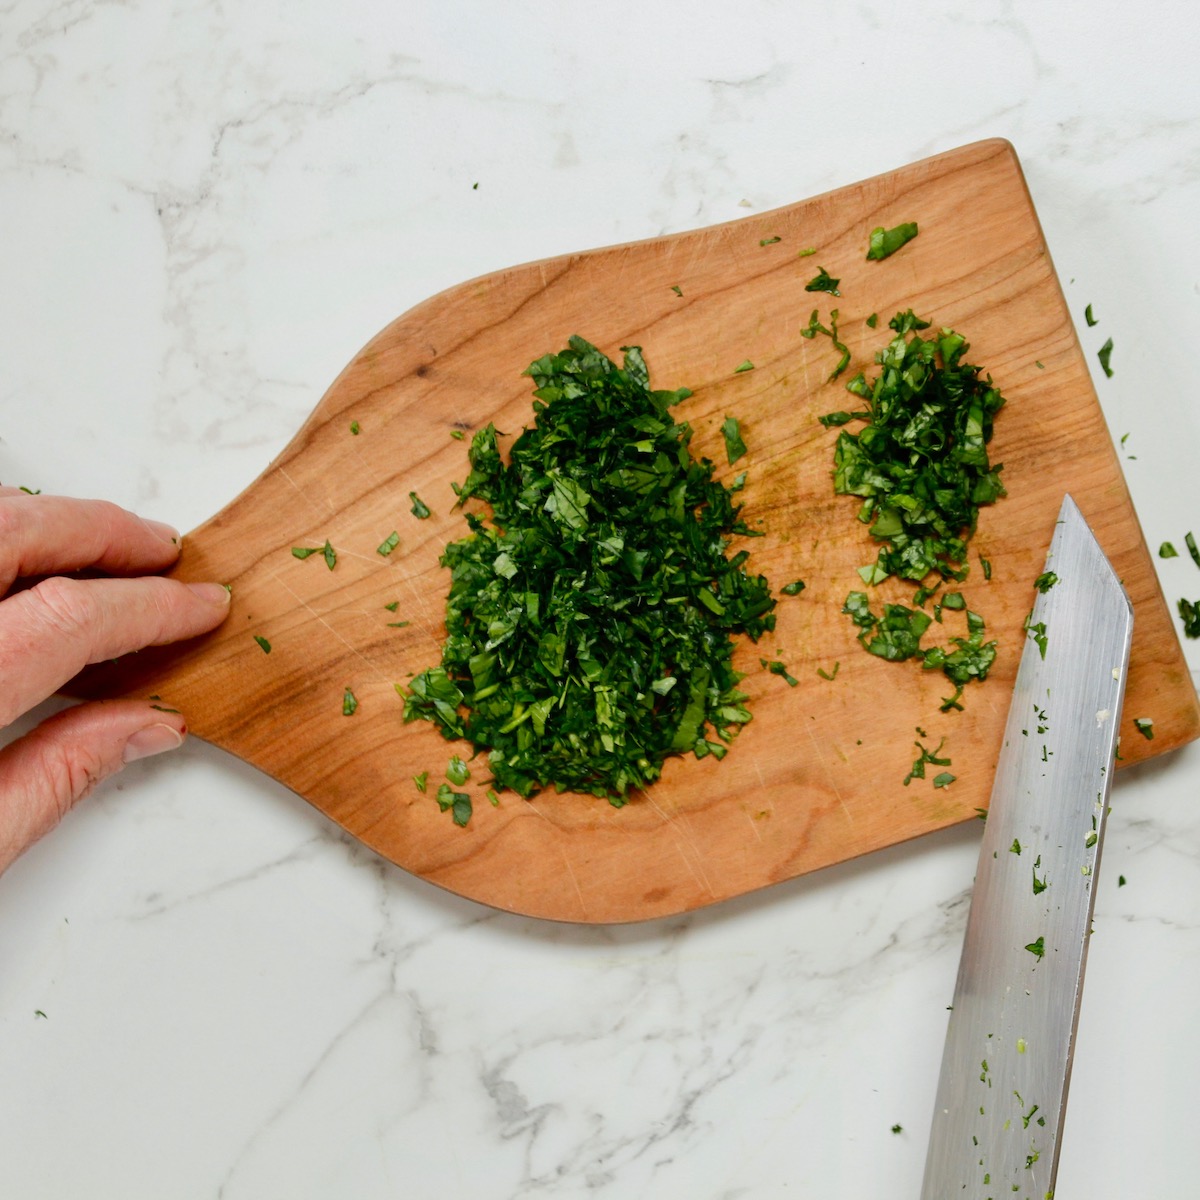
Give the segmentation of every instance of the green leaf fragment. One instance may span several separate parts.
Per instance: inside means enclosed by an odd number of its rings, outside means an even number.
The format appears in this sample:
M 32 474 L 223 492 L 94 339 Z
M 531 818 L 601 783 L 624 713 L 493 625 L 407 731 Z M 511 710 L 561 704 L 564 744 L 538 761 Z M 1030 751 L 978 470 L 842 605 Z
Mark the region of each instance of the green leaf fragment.
M 744 373 L 755 369 L 753 362 L 747 359 L 745 360 L 735 368 L 733 373 Z
M 841 295 L 839 289 L 840 279 L 831 277 L 823 266 L 818 267 L 819 274 L 805 284 L 805 292 L 825 292 L 837 297 Z
M 1183 632 L 1187 638 L 1200 638 L 1200 599 L 1194 602 L 1189 601 L 1185 598 L 1181 598 L 1178 602 L 1178 610 L 1183 623 Z
M 397 547 L 400 539 L 398 532 L 394 530 L 377 548 L 377 553 L 385 557 L 389 556 Z
M 799 594 L 806 586 L 804 580 L 797 580 L 785 585 L 780 589 L 782 593 L 789 596 L 793 596 Z
M 1165 541 L 1161 543 L 1158 552 L 1158 556 L 1163 559 L 1178 557 L 1178 552 L 1170 541 Z
M 760 239 L 759 246 L 763 247 L 781 242 L 783 239 L 779 236 L 771 236 L 766 238 Z
M 1190 555 L 1197 567 L 1200 567 L 1200 548 L 1193 533 L 1190 530 L 1185 536 L 1185 543 Z
M 868 260 L 881 260 L 887 258 L 918 235 L 918 227 L 916 222 L 907 222 L 890 229 L 878 226 L 871 231 L 869 239 L 869 248 L 866 256 Z
M 947 772 L 942 772 L 937 775 L 933 781 L 934 788 L 944 788 L 956 780 L 956 776 Z
M 409 497 L 412 504 L 410 511 L 419 519 L 427 519 L 432 515 L 430 510 L 419 497 L 415 492 L 409 491 Z
M 358 702 L 352 690 L 348 686 L 344 690 L 342 709 L 342 716 L 352 716 L 357 710 L 358 706 Z
M 470 777 L 471 772 L 464 760 L 460 756 L 456 755 L 449 760 L 446 776 L 453 785 L 460 786 L 465 784 Z
M 1025 945 L 1025 949 L 1039 959 L 1043 958 L 1045 951 L 1044 936 L 1040 936 L 1033 942 Z
M 328 569 L 331 571 L 335 568 L 337 560 L 337 553 L 327 539 L 322 549 L 323 557 Z
M 1043 594 L 1047 593 L 1060 579 L 1055 572 L 1051 571 L 1041 573 L 1034 581 L 1033 586 L 1037 591 Z
M 1097 353 L 1098 359 L 1107 377 L 1111 378 L 1114 373 L 1111 367 L 1110 362 L 1113 349 L 1113 341 L 1110 337 L 1100 349 Z
M 1154 736 L 1153 726 L 1154 722 L 1149 718 L 1134 718 L 1133 722 L 1138 731 L 1148 740 L 1153 740 Z
M 1089 327 L 1093 327 L 1098 323 L 1096 318 L 1094 317 L 1092 309 L 1092 304 L 1089 303 L 1085 309 L 1085 316 L 1086 322 Z
M 732 465 L 739 459 L 746 454 L 747 450 L 744 440 L 741 436 L 739 423 L 735 418 L 726 417 L 721 427 L 725 442 L 728 463 Z
M 415 776 L 413 781 L 419 792 L 425 793 L 427 789 L 428 771 L 424 771 Z
M 263 651 L 265 654 L 270 654 L 272 648 L 270 642 L 264 637 L 260 635 L 254 635 L 254 639 Z

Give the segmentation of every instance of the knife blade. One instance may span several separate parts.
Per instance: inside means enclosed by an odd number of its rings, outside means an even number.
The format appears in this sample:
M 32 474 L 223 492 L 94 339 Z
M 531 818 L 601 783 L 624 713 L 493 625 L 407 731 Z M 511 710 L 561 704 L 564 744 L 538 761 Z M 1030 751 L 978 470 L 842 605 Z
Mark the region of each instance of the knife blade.
M 942 1061 L 921 1200 L 1044 1200 L 1053 1197 L 1100 857 L 1131 643 L 1133 612 L 1125 591 L 1070 495 L 1063 501 L 1031 614 L 988 810 Z

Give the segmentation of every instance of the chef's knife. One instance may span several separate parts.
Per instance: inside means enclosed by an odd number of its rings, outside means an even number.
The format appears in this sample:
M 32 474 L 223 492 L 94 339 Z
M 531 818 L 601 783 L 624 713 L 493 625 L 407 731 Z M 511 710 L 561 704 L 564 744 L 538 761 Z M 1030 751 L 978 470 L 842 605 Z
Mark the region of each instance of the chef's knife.
M 1053 1196 L 1102 841 L 1130 650 L 1133 616 L 1129 599 L 1073 500 L 1065 497 L 1031 614 L 988 811 L 939 1080 L 921 1200 L 1043 1200 Z

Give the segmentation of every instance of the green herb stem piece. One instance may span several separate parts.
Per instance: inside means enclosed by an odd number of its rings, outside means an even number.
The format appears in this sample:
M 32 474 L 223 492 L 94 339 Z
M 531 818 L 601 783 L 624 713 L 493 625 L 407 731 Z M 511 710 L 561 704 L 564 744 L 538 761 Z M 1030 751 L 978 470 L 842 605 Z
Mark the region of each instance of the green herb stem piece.
M 797 580 L 785 585 L 780 589 L 782 593 L 789 596 L 793 596 L 799 594 L 806 586 L 804 580 Z
M 265 654 L 270 654 L 272 649 L 271 644 L 265 637 L 255 634 L 254 639 Z
M 1178 552 L 1170 541 L 1165 541 L 1161 543 L 1158 552 L 1158 556 L 1163 559 L 1178 557 Z
M 432 515 L 430 510 L 419 497 L 416 492 L 409 492 L 409 498 L 412 503 L 411 512 L 419 519 L 427 519 Z
M 400 540 L 398 532 L 394 530 L 377 548 L 377 553 L 382 556 L 387 557 L 395 550 L 398 545 Z
M 1200 568 L 1200 549 L 1193 533 L 1190 530 L 1185 536 L 1185 544 L 1193 561 Z
M 1093 327 L 1098 323 L 1096 318 L 1094 317 L 1091 302 L 1085 307 L 1085 316 L 1086 322 L 1089 327 Z

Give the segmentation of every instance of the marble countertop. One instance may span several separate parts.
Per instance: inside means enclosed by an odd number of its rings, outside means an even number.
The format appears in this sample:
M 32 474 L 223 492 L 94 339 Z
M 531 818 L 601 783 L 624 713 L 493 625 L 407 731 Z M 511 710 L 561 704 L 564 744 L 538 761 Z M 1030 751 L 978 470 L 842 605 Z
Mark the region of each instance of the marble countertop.
M 404 309 L 453 282 L 528 259 L 706 225 L 780 205 L 982 137 L 1005 136 L 1017 147 L 1095 377 L 1149 543 L 1200 529 L 1200 419 L 1188 355 L 1200 328 L 1200 93 L 1196 86 L 1197 9 L 1184 1 L 804 6 L 775 3 L 441 3 L 8 0 L 0 31 L 0 480 L 106 498 L 189 529 L 213 513 L 265 468 L 361 343 Z M 176 754 L 127 768 L 0 880 L 0 1191 L 18 1198 L 512 1197 L 725 1198 L 916 1196 L 978 844 L 975 822 L 686 917 L 618 928 L 561 927 L 499 913 L 451 896 L 375 858 L 288 791 L 195 739 Z M 1191 1156 L 1200 1060 L 1200 745 L 1121 773 L 1115 786 L 1057 1195 L 1182 1200 L 1197 1193 Z M 1157 563 L 1168 599 L 1200 597 L 1200 574 L 1187 556 Z M 1113 378 L 1104 378 L 1094 352 L 1111 335 Z M 1200 642 L 1186 645 L 1193 677 L 1200 675 Z

